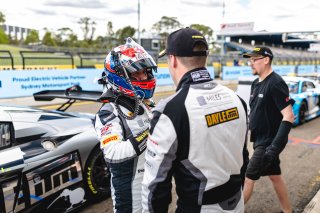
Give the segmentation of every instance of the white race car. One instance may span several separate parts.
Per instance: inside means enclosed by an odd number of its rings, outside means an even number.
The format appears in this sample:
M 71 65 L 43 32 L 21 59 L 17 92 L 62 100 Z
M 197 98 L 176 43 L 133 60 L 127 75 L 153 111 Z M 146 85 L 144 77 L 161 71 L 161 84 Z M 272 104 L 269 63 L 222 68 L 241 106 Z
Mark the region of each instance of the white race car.
M 48 111 L 35 108 L 7 106 L 0 106 L 0 212 L 17 212 L 21 211 L 34 212 L 68 212 L 78 208 L 86 202 L 100 200 L 110 196 L 110 174 L 102 155 L 93 125 L 94 115 L 90 114 L 73 113 L 63 112 L 76 100 L 97 100 L 101 93 L 77 90 L 65 91 L 44 91 L 34 95 L 36 100 L 51 100 L 55 98 L 67 98 L 68 102 L 57 110 Z

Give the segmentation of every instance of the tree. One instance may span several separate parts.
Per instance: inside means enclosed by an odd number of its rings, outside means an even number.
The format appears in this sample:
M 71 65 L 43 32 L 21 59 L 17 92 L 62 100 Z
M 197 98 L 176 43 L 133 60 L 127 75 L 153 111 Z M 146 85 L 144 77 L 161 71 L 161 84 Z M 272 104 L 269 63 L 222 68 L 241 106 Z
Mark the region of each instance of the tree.
M 57 30 L 58 32 L 55 36 L 55 41 L 58 46 L 69 46 L 69 41 L 68 41 L 70 37 L 73 33 L 72 29 L 65 27 L 66 28 L 61 28 Z
M 133 37 L 133 34 L 134 36 L 136 30 L 132 27 L 130 26 L 126 26 L 126 27 L 119 29 L 116 31 L 116 35 L 115 33 L 118 43 L 118 44 L 122 44 L 123 43 L 125 38 L 129 37 Z
M 5 15 L 1 12 L 0 13 L 0 24 L 3 25 L 6 21 Z
M 108 21 L 107 26 L 107 36 L 109 37 L 113 37 L 114 35 L 113 27 L 113 23 L 110 21 Z
M 163 16 L 160 21 L 159 21 L 154 24 L 153 23 L 152 29 L 156 31 L 160 36 L 161 38 L 160 47 L 162 50 L 165 46 L 165 42 L 167 37 L 168 37 L 169 33 L 177 29 L 182 27 L 183 25 L 178 21 L 176 17 L 171 17 Z
M 191 23 L 190 28 L 192 28 L 199 31 L 200 32 L 204 35 L 208 43 L 209 44 L 213 44 L 213 30 L 209 27 L 205 25 L 197 24 L 192 24 Z
M 83 31 L 84 35 L 84 40 L 89 42 L 89 44 L 92 40 L 93 39 L 96 28 L 95 27 L 96 23 L 95 21 L 91 21 L 89 17 L 82 17 L 84 18 L 80 18 L 79 22 L 77 23 L 81 25 L 81 30 Z M 90 38 L 88 35 L 90 34 Z M 90 30 L 91 31 L 91 35 L 90 32 Z
M 9 38 L 8 36 L 2 28 L 0 28 L 0 44 L 8 44 L 9 42 Z M 5 16 L 1 11 L 0 13 L 0 25 L 3 25 L 4 24 L 6 20 L 5 21 Z
M 84 35 L 84 40 L 87 40 L 87 38 L 89 31 L 89 22 L 90 18 L 87 17 L 81 18 L 80 19 L 78 22 L 78 24 L 82 25 L 80 26 L 82 31 L 83 31 Z
M 52 33 L 48 31 L 47 31 L 43 37 L 42 42 L 44 45 L 51 46 L 56 46 L 56 43 L 52 36 Z
M 24 42 L 24 43 L 28 45 L 28 44 L 37 43 L 40 41 L 39 38 L 39 36 L 38 31 L 34 30 L 31 30 L 28 34 Z
M 110 21 L 108 21 L 107 26 L 106 42 L 106 46 L 107 50 L 113 49 L 112 48 L 114 45 L 116 41 L 115 34 L 113 30 L 113 23 Z
M 158 33 L 160 34 L 166 32 L 168 34 L 172 31 L 176 29 L 181 28 L 183 25 L 178 21 L 176 17 L 171 17 L 163 16 L 160 21 L 159 21 L 154 24 L 153 23 L 152 29 L 153 29 Z
M 8 44 L 9 42 L 9 38 L 7 34 L 6 35 L 4 31 L 1 27 L 0 30 L 0 44 Z
M 93 46 L 98 48 L 101 49 L 105 49 L 107 47 L 106 38 L 108 38 L 103 36 L 99 36 L 95 39 L 94 44 Z
M 67 43 L 68 41 L 67 46 L 72 47 L 73 47 L 77 46 L 78 42 L 78 38 L 76 34 L 72 33 L 71 33 L 68 38 Z
M 91 34 L 88 41 L 89 43 L 93 43 L 92 42 L 94 35 L 94 34 L 96 30 L 96 26 L 95 28 L 96 22 L 94 21 L 92 21 L 90 25 L 91 25 Z

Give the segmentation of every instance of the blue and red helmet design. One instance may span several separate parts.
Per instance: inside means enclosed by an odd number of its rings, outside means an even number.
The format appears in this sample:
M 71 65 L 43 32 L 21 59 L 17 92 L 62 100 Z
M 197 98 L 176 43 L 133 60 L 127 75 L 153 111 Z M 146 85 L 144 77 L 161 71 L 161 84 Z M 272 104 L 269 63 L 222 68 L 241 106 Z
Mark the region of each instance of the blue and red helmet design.
M 105 60 L 104 73 L 103 75 L 106 81 L 111 87 L 114 90 L 127 96 L 132 97 L 136 95 L 141 99 L 147 99 L 152 97 L 155 89 L 156 83 L 153 73 L 157 69 L 157 65 L 151 56 L 140 45 L 135 42 L 130 38 L 127 38 L 126 44 L 115 47 L 107 56 Z M 137 80 L 130 77 L 132 73 L 138 72 L 139 71 L 143 71 L 146 73 L 147 79 L 143 80 Z M 124 71 L 129 76 L 130 82 L 127 81 Z M 132 87 L 130 84 L 131 81 Z

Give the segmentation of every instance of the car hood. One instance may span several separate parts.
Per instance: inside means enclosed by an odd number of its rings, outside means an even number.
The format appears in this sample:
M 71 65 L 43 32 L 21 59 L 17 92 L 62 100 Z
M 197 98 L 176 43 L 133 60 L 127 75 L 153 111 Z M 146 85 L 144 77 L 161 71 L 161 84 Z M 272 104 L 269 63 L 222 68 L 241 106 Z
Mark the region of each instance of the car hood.
M 57 137 L 67 135 L 74 135 L 82 132 L 88 129 L 93 127 L 93 121 L 94 115 L 90 114 L 72 113 L 68 113 L 64 112 L 43 110 L 34 108 L 22 107 L 0 106 L 0 110 L 2 114 L 6 114 L 6 119 L 9 120 L 8 117 L 12 120 L 15 130 L 15 137 L 18 143 L 20 140 L 25 142 L 38 139 L 44 137 Z

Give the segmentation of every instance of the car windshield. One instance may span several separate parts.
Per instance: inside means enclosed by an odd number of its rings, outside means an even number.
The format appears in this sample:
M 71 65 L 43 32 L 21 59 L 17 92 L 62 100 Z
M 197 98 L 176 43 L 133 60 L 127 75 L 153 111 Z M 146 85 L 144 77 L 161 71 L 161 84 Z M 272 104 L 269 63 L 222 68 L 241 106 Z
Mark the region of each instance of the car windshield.
M 298 82 L 289 81 L 285 82 L 287 83 L 289 89 L 289 93 L 296 94 L 298 93 Z

